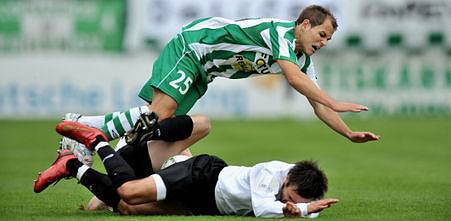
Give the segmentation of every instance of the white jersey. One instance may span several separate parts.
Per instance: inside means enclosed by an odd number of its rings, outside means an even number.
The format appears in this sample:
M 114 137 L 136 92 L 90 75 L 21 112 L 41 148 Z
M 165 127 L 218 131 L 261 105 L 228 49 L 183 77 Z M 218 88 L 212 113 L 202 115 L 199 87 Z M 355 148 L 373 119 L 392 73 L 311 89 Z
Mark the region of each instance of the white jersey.
M 222 214 L 229 215 L 240 215 L 244 216 L 253 214 L 257 217 L 276 218 L 284 217 L 282 209 L 285 205 L 275 197 L 279 192 L 289 171 L 295 165 L 277 161 L 270 161 L 272 162 L 261 163 L 251 167 L 227 166 L 220 172 L 215 189 L 215 198 L 217 207 Z M 314 218 L 318 214 L 311 214 Z

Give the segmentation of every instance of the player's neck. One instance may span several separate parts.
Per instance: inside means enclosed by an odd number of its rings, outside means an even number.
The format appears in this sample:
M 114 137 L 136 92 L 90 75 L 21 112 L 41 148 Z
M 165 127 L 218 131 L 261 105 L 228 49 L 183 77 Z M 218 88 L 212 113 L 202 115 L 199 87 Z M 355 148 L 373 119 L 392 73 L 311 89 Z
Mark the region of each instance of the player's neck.
M 300 25 L 296 25 L 294 29 L 295 43 L 295 50 L 296 54 L 302 54 L 302 50 L 301 35 L 301 27 Z

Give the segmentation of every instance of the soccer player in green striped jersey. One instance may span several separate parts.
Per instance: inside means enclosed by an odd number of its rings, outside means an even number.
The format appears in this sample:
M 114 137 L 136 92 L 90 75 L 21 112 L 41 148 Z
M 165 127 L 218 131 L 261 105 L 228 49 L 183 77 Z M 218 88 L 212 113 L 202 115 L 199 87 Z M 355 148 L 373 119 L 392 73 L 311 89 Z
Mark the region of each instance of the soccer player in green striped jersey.
M 320 6 L 312 5 L 304 9 L 296 21 L 290 21 L 266 18 L 237 20 L 237 21 L 217 17 L 205 18 L 194 21 L 187 25 L 167 44 L 154 64 L 152 74 L 138 95 L 149 103 L 148 109 L 158 115 L 160 120 L 174 116 L 186 114 L 206 91 L 210 82 L 217 77 L 236 79 L 269 74 L 284 74 L 290 86 L 301 94 L 307 97 L 314 110 L 315 114 L 332 129 L 354 142 L 365 142 L 380 139 L 377 135 L 370 132 L 353 132 L 341 119 L 337 112 L 355 112 L 368 111 L 367 107 L 363 105 L 336 101 L 329 96 L 319 88 L 316 82 L 316 74 L 310 56 L 327 44 L 338 26 L 336 20 L 330 11 Z M 126 112 L 114 118 L 112 123 L 107 123 L 102 130 L 111 138 L 116 138 L 133 126 L 134 122 L 126 119 L 134 119 L 138 117 L 126 117 Z

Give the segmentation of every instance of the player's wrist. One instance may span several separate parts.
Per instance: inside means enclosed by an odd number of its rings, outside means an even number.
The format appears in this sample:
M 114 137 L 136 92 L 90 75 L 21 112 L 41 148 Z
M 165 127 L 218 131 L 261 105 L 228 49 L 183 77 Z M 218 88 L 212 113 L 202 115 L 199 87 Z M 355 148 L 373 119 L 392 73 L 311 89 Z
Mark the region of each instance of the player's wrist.
M 298 214 L 302 217 L 305 217 L 309 215 L 309 207 L 310 203 L 298 203 L 297 205 L 300 210 L 300 214 Z

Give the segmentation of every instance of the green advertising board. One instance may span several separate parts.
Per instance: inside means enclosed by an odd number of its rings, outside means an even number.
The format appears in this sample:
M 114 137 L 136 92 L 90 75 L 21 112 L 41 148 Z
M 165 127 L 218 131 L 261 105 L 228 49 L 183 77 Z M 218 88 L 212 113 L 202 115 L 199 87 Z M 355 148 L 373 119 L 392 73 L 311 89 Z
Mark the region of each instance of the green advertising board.
M 119 52 L 123 50 L 123 44 L 125 24 L 126 6 L 126 0 L 60 0 L 56 1 L 48 0 L 41 0 L 37 1 L 27 0 L 1 0 L 0 15 L 0 52 L 6 52 L 52 50 L 61 51 L 102 51 Z

